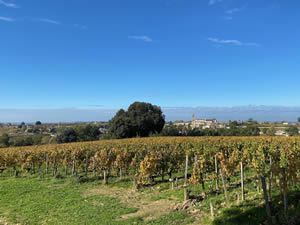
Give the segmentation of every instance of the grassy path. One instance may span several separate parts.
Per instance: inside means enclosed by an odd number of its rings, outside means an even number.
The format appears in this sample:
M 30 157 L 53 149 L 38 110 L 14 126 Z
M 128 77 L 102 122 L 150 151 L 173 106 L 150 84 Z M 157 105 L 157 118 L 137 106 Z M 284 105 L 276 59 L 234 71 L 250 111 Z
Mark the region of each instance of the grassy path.
M 23 177 L 17 178 L 0 178 L 0 219 L 0 225 L 6 222 L 13 224 L 87 224 L 91 225 L 96 224 L 172 224 L 183 224 L 187 221 L 186 212 L 177 212 L 169 214 L 167 218 L 163 212 L 170 213 L 170 210 L 164 210 L 165 204 L 158 204 L 153 201 L 147 201 L 142 196 L 130 194 L 127 189 L 117 188 L 112 189 L 96 183 L 88 184 L 78 184 L 71 179 L 47 179 L 41 180 L 36 177 Z M 124 202 L 125 193 L 133 198 Z M 158 214 L 154 218 L 151 214 Z M 164 199 L 162 203 L 168 203 Z

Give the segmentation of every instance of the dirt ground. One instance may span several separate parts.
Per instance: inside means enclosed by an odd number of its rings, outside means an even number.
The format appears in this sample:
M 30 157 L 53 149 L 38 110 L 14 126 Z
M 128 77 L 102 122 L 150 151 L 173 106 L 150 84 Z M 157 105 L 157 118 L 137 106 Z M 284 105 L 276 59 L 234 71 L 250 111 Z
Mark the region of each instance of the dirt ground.
M 144 193 L 137 192 L 133 190 L 129 189 L 114 187 L 103 187 L 103 186 L 98 189 L 91 189 L 87 190 L 83 193 L 83 197 L 93 196 L 98 195 L 104 195 L 120 199 L 121 202 L 127 206 L 137 208 L 138 210 L 137 212 L 121 216 L 120 220 L 140 216 L 147 220 L 153 219 L 157 218 L 162 215 L 170 212 L 174 209 L 175 202 L 170 200 L 164 199 L 153 201 L 150 200 L 150 196 Z

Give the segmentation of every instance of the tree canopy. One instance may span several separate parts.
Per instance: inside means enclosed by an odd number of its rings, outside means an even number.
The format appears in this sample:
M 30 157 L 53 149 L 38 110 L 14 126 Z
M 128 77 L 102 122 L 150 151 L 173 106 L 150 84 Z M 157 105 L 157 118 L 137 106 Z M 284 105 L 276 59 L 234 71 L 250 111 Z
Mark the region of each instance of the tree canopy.
M 296 126 L 292 126 L 290 127 L 286 130 L 289 136 L 298 136 L 299 135 L 299 131 L 297 127 Z
M 153 105 L 149 103 L 141 102 L 135 102 L 130 105 L 127 111 L 120 109 L 116 114 L 109 122 L 109 126 L 108 133 L 111 138 L 125 138 L 138 137 L 136 136 L 142 137 L 146 137 L 151 134 L 160 133 L 164 126 L 165 122 L 165 118 L 160 108 L 160 107 Z
M 77 140 L 77 134 L 75 130 L 71 127 L 67 127 L 67 128 L 62 129 L 59 133 L 56 138 L 57 143 L 65 143 L 76 142 Z

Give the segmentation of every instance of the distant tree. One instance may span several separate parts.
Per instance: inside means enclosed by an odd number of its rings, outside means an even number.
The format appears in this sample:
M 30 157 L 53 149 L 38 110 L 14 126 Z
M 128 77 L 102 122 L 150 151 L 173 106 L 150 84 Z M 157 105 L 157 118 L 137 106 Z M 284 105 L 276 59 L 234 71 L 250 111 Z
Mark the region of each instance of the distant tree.
M 100 133 L 99 128 L 100 127 L 96 126 L 88 124 L 89 125 L 82 125 L 76 126 L 75 130 L 77 134 L 78 141 L 91 141 L 98 140 L 99 138 Z
M 25 138 L 24 139 L 24 146 L 30 146 L 34 144 L 33 139 L 32 137 L 27 137 Z
M 166 126 L 162 129 L 161 134 L 161 136 L 181 136 L 180 131 L 177 126 L 173 125 L 169 125 L 167 126 Z
M 230 121 L 229 124 L 231 126 L 239 126 L 240 124 L 239 125 L 238 121 Z
M 259 136 L 260 134 L 260 130 L 257 126 L 253 125 L 249 125 L 251 126 L 247 126 L 246 128 L 242 128 L 241 133 L 240 135 L 245 136 Z
M 36 127 L 32 129 L 32 132 L 35 134 L 40 134 L 41 132 L 42 131 L 38 128 Z
M 35 125 L 42 125 L 41 121 L 36 121 Z
M 1 137 L 0 135 L 0 146 L 5 147 L 9 147 L 9 139 L 10 139 L 8 134 L 4 133 L 4 135 L 3 133 Z
M 276 128 L 273 126 L 270 127 L 270 128 L 266 130 L 265 134 L 268 136 L 275 136 L 276 132 Z
M 24 138 L 20 137 L 16 137 L 18 138 L 13 139 L 13 141 L 9 144 L 16 147 L 20 146 L 24 146 L 25 145 L 24 142 Z
M 248 121 L 249 124 L 257 124 L 257 121 L 255 120 L 252 119 L 254 118 L 249 118 Z
M 298 136 L 299 135 L 299 131 L 297 127 L 296 126 L 292 126 L 286 129 L 286 130 L 289 136 Z
M 76 142 L 77 140 L 77 134 L 75 130 L 71 127 L 66 127 L 68 128 L 63 128 L 58 134 L 56 137 L 57 144 L 58 143 L 65 143 Z
M 17 127 L 19 128 L 23 128 L 21 127 L 25 126 L 25 122 L 23 122 Z
M 298 117 L 298 123 L 300 123 L 300 117 Z
M 113 138 L 127 138 L 139 136 L 140 137 L 146 137 L 151 134 L 160 133 L 163 128 L 165 123 L 165 119 L 160 107 L 153 105 L 149 103 L 141 102 L 135 102 L 129 106 L 128 111 L 122 110 L 124 109 L 119 110 L 112 120 L 109 121 L 109 127 L 108 131 L 109 135 Z
M 33 145 L 33 141 L 32 137 L 18 137 L 12 141 L 11 145 L 16 146 L 14 147 L 25 146 L 29 146 Z
M 266 128 L 266 127 L 262 129 L 262 132 L 265 136 L 266 135 L 268 128 Z

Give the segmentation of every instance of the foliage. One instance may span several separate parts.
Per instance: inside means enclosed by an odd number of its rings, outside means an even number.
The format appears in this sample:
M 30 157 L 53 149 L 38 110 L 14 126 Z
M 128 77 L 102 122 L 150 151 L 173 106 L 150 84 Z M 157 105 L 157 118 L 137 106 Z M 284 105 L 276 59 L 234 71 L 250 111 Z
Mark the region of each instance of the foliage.
M 245 127 L 240 127 L 235 125 L 234 120 L 231 124 L 230 129 L 223 128 L 215 129 L 211 128 L 205 129 L 196 128 L 192 129 L 191 127 L 182 126 L 168 125 L 165 126 L 160 134 L 162 136 L 259 136 L 260 131 L 257 125 L 249 125 Z
M 35 125 L 42 125 L 41 121 L 36 121 Z
M 0 135 L 0 146 L 5 147 L 9 147 L 9 139 L 10 139 L 8 134 L 4 133 L 4 135 L 3 133 L 1 137 Z
M 276 130 L 274 126 L 271 126 L 270 128 L 266 130 L 265 134 L 268 136 L 275 136 L 276 132 Z
M 109 125 L 108 134 L 113 138 L 117 138 L 117 139 L 121 138 L 142 137 L 146 137 L 152 134 L 156 133 L 160 133 L 164 126 L 165 122 L 164 116 L 161 110 L 158 106 L 153 105 L 149 103 L 141 102 L 135 102 L 129 106 L 128 110 L 126 111 L 122 109 L 118 111 L 116 115 L 109 121 Z
M 94 141 L 99 139 L 100 131 L 98 126 L 87 124 L 89 125 L 79 125 L 75 127 L 75 129 L 77 136 L 77 140 L 80 141 Z
M 292 126 L 286 129 L 286 130 L 289 136 L 298 136 L 299 135 L 299 131 L 297 127 L 298 126 Z
M 77 134 L 73 127 L 66 127 L 68 128 L 63 128 L 58 134 L 56 138 L 57 143 L 65 143 L 76 142 L 77 140 Z

